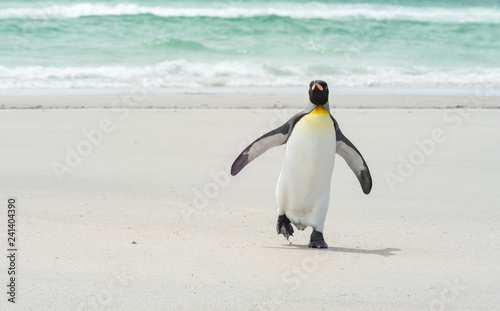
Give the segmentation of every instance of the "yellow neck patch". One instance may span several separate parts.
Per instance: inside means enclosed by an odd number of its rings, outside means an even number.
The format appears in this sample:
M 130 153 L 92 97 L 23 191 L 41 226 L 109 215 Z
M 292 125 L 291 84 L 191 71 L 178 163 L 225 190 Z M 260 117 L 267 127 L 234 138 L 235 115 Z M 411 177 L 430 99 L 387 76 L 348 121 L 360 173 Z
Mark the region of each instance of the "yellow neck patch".
M 330 117 L 329 111 L 322 106 L 317 106 L 311 113 L 305 116 L 301 119 L 297 125 L 304 125 L 313 130 L 320 131 L 333 131 L 334 127 L 333 126 L 333 122 Z
M 309 114 L 324 114 L 329 115 L 328 111 L 322 106 L 318 106 Z

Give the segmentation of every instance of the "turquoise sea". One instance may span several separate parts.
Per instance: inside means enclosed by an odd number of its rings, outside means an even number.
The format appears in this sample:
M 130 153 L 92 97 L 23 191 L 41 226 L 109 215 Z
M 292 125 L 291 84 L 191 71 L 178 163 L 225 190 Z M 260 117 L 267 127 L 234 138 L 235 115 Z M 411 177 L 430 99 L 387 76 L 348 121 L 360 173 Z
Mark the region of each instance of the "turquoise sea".
M 126 88 L 140 86 L 152 89 L 176 88 L 249 87 L 291 87 L 306 86 L 311 79 L 323 79 L 339 87 L 473 88 L 482 85 L 500 87 L 500 1 L 416 1 L 266 1 L 262 0 L 242 1 L 235 0 L 221 1 L 99 0 L 93 1 L 26 0 L 0 2 L 0 90 L 31 89 L 63 89 Z

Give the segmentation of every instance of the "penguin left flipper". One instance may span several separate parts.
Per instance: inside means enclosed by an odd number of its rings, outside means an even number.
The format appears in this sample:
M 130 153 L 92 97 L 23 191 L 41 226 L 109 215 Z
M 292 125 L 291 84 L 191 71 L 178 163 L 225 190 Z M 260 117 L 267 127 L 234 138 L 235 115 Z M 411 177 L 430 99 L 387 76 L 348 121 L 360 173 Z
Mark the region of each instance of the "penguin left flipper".
M 336 120 L 331 116 L 335 126 L 337 143 L 336 144 L 336 153 L 340 155 L 346 162 L 351 169 L 355 174 L 359 181 L 363 191 L 365 194 L 369 194 L 371 190 L 372 186 L 372 180 L 370 172 L 368 167 L 363 157 L 356 147 L 344 136 L 340 129 Z
M 302 117 L 309 112 L 303 111 L 294 116 L 283 125 L 265 134 L 257 139 L 244 150 L 236 159 L 232 165 L 231 170 L 231 175 L 234 176 L 238 174 L 246 165 L 268 150 L 273 147 L 279 146 L 286 143 L 294 126 Z

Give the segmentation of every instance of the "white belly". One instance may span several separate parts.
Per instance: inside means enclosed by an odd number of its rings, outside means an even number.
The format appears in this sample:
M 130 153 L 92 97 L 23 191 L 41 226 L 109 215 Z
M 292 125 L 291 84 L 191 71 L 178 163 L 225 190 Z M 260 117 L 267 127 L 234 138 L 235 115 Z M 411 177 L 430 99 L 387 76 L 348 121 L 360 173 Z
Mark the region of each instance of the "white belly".
M 314 111 L 300 120 L 296 125 L 286 144 L 286 148 L 276 192 L 279 214 L 285 214 L 297 228 L 303 230 L 306 226 L 311 226 L 322 233 L 329 202 L 331 181 L 335 157 L 336 139 L 334 126 L 327 110 L 322 107 L 320 111 Z

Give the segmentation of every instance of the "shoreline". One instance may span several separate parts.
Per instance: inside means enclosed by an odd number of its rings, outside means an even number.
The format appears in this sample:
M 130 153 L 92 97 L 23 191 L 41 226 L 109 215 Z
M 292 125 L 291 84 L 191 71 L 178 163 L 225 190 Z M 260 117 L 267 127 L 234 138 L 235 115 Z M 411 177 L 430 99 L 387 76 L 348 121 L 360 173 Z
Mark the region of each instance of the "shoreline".
M 0 95 L 0 109 L 82 109 L 105 108 L 109 109 L 118 108 L 141 109 L 243 109 L 302 108 L 307 105 L 307 93 L 302 90 L 300 94 L 280 93 L 172 93 L 161 94 L 142 92 L 128 89 L 128 93 L 73 95 L 36 94 L 24 95 Z M 495 92 L 478 94 L 443 95 L 375 94 L 344 94 L 334 93 L 330 95 L 330 103 L 332 108 L 353 109 L 442 109 L 457 108 L 480 109 L 500 109 L 500 98 Z
M 163 94 L 187 95 L 194 94 L 198 95 L 219 94 L 262 94 L 273 95 L 278 94 L 299 95 L 304 94 L 304 87 L 213 87 L 191 88 L 147 88 L 139 85 L 135 88 L 93 88 L 71 89 L 14 89 L 0 90 L 0 98 L 4 96 L 69 96 L 92 95 L 122 95 L 137 92 L 148 94 Z M 481 92 L 487 93 L 490 97 L 500 97 L 500 89 L 492 86 L 478 85 L 474 87 L 465 88 L 459 87 L 369 87 L 336 87 L 330 90 L 332 95 L 396 95 L 401 96 L 405 95 L 410 96 L 474 96 Z

